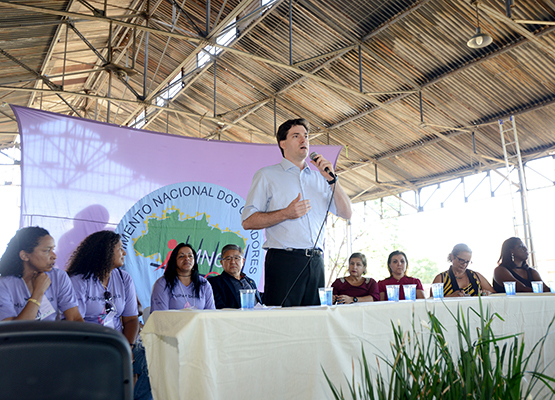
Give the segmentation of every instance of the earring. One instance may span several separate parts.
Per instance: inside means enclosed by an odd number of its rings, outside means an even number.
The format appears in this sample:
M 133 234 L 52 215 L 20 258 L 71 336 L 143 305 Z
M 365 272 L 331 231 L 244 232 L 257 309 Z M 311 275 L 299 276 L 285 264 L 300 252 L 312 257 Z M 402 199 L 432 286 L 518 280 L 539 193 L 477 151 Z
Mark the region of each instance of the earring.
M 514 263 L 514 253 L 511 253 L 511 258 Z

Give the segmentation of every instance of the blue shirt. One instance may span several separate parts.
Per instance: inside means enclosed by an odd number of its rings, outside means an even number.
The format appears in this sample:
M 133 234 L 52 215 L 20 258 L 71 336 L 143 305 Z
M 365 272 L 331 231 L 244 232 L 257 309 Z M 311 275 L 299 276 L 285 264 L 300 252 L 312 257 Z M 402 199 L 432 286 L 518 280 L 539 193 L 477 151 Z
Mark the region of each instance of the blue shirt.
M 284 158 L 280 164 L 264 167 L 255 173 L 242 215 L 242 222 L 256 212 L 269 212 L 284 209 L 301 193 L 301 200 L 310 200 L 311 210 L 299 219 L 287 220 L 265 229 L 266 239 L 263 248 L 283 249 L 290 248 L 300 249 L 313 247 L 322 224 L 326 216 L 326 211 L 332 195 L 332 188 L 318 171 L 311 170 L 305 162 L 305 167 L 301 170 L 290 161 Z M 323 228 L 316 247 L 322 249 L 325 232 Z M 335 201 L 331 202 L 330 212 L 336 213 Z

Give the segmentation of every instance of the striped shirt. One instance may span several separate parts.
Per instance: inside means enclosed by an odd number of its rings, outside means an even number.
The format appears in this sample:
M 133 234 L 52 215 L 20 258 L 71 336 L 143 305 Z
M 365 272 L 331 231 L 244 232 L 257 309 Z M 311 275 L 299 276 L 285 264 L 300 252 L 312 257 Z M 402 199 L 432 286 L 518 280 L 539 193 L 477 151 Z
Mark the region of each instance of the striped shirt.
M 466 270 L 467 278 L 468 276 L 469 283 L 466 287 L 460 288 L 454 275 L 451 268 L 447 271 L 441 273 L 441 280 L 444 284 L 444 296 L 447 296 L 461 289 L 466 295 L 473 296 L 478 296 L 482 289 L 481 290 L 480 280 L 477 274 L 473 271 L 469 269 Z

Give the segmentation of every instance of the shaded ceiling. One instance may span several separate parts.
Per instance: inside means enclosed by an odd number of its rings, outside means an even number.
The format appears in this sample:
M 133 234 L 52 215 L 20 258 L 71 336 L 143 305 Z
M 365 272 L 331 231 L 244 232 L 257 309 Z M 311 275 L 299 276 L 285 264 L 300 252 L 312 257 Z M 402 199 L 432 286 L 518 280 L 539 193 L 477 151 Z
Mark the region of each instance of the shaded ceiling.
M 17 146 L 17 127 L 9 103 L 171 134 L 242 142 L 275 143 L 274 128 L 288 118 L 304 117 L 311 122 L 312 144 L 344 145 L 337 167 L 344 189 L 355 202 L 379 198 L 505 165 L 497 120 L 515 114 L 523 160 L 539 158 L 555 149 L 555 21 L 555 2 L 550 0 L 514 0 L 509 19 L 505 1 L 387 0 L 348 1 L 340 0 L 276 0 L 264 4 L 259 0 L 119 0 L 31 0 L 0 3 L 0 149 Z M 471 49 L 465 44 L 476 29 L 476 6 L 479 10 L 480 27 L 493 38 L 493 44 L 481 49 Z

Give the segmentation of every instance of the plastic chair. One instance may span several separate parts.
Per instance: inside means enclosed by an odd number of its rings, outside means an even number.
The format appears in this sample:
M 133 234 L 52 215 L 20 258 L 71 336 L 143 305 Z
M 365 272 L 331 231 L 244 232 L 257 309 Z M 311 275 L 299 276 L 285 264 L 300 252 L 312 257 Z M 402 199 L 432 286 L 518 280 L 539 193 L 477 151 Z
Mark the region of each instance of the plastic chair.
M 143 311 L 143 315 L 142 316 L 144 324 L 146 324 L 147 321 L 149 317 L 151 308 L 150 307 L 146 307 Z
M 4 400 L 60 400 L 64 399 L 95 400 L 133 400 L 132 361 L 130 347 L 124 336 L 119 332 L 96 324 L 65 321 L 8 321 L 0 323 L 0 397 Z

